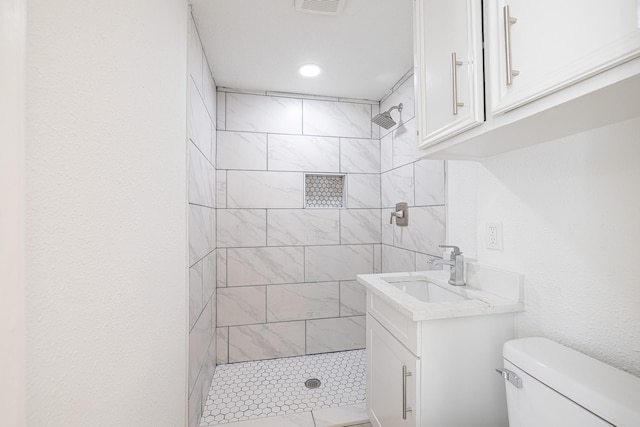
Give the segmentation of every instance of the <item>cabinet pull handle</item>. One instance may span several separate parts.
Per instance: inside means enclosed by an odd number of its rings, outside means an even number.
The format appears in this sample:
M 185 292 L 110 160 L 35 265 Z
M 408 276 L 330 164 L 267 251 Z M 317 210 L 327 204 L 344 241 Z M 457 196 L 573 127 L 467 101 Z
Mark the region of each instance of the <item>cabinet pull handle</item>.
M 409 406 L 408 408 L 406 402 L 407 398 L 407 377 L 412 376 L 411 372 L 407 371 L 406 365 L 403 365 L 402 370 L 402 416 L 403 420 L 407 420 L 407 413 L 413 411 Z
M 458 102 L 458 98 L 457 75 L 457 67 L 462 65 L 463 63 L 462 61 L 458 61 L 456 57 L 456 52 L 453 52 L 452 55 L 451 69 L 452 77 L 452 88 L 453 110 L 453 115 L 458 115 L 458 109 L 464 106 L 464 103 Z
M 519 71 L 512 69 L 511 48 L 510 26 L 516 23 L 517 19 L 510 16 L 510 9 L 509 5 L 503 6 L 504 31 L 506 68 L 507 74 L 507 80 L 506 84 L 511 86 L 512 82 L 512 78 L 519 75 Z

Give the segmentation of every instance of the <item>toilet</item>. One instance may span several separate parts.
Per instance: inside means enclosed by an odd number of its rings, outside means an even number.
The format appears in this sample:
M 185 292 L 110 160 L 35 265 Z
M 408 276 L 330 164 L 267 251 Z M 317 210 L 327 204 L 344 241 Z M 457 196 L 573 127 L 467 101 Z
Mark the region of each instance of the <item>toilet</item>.
M 634 376 L 548 339 L 539 337 L 510 340 L 503 345 L 504 368 L 496 369 L 505 379 L 509 427 L 589 427 L 604 426 L 635 427 L 640 426 L 640 378 Z

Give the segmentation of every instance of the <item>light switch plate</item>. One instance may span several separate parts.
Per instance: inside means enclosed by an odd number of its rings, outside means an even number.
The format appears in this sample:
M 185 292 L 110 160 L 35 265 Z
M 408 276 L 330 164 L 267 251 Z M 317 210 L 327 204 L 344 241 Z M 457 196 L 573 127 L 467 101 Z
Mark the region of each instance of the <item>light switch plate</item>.
M 501 250 L 503 249 L 502 238 L 502 223 L 498 222 L 494 222 L 490 223 L 487 223 L 486 230 L 486 246 L 488 249 Z

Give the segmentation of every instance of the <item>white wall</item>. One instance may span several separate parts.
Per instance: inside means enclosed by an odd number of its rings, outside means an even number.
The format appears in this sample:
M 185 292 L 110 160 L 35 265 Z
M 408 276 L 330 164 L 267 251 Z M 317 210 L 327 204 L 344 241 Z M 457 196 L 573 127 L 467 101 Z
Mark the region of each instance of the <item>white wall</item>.
M 0 349 L 0 425 L 16 427 L 25 426 L 25 378 L 24 297 L 24 230 L 23 217 L 24 165 L 24 71 L 25 4 L 23 0 L 0 0 L 0 81 L 0 165 Z
M 154 0 L 97 2 L 33 0 L 28 3 L 27 67 L 26 227 L 27 245 L 27 361 L 28 425 L 33 426 L 182 426 L 186 424 L 187 286 L 187 239 L 186 120 L 187 4 L 182 0 Z
M 526 312 L 518 316 L 518 336 L 543 335 L 632 373 L 640 376 L 640 267 L 636 259 L 640 240 L 640 144 L 640 118 L 628 121 L 495 157 L 482 163 L 477 169 L 477 221 L 478 257 L 481 262 L 522 273 L 526 279 Z M 502 221 L 504 232 L 504 251 L 486 250 L 484 231 L 485 223 Z M 468 206 L 468 216 L 474 216 L 474 208 L 472 202 Z M 449 193 L 456 193 L 460 187 L 450 185 Z M 466 232 L 477 233 L 472 225 Z M 462 229 L 452 231 L 464 234 Z

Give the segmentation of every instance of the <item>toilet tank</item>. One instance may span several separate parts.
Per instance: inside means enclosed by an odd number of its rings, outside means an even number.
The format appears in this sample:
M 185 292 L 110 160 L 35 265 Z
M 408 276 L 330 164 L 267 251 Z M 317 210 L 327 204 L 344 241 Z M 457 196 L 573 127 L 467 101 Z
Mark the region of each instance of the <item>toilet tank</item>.
M 640 426 L 640 378 L 634 376 L 545 338 L 534 337 L 511 340 L 505 343 L 503 347 L 504 371 L 509 423 L 510 427 L 534 427 L 551 426 L 574 427 L 616 426 L 623 427 Z

